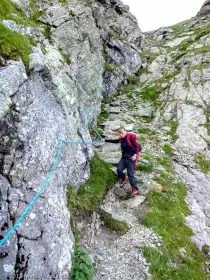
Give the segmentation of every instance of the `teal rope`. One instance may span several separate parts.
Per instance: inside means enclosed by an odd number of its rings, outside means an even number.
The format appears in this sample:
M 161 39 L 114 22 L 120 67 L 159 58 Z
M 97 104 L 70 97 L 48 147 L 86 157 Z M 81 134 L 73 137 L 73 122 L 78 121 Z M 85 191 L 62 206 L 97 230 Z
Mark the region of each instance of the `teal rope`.
M 11 229 L 8 232 L 0 242 L 0 247 L 4 246 L 3 245 L 16 229 L 22 221 L 26 215 L 30 210 L 36 202 L 36 201 L 39 197 L 48 183 L 51 177 L 52 176 L 57 165 L 61 155 L 63 143 L 66 144 L 74 144 L 81 145 L 85 144 L 86 145 L 91 144 L 89 145 L 96 144 L 100 144 L 101 142 L 102 141 L 95 142 L 91 142 L 73 141 L 69 141 L 61 140 L 60 138 L 59 142 L 58 153 L 57 151 L 56 157 L 52 166 L 44 182 L 41 186 L 39 191 L 32 200 L 27 206 L 22 214 Z M 101 141 L 101 137 L 98 133 L 96 129 L 90 124 L 90 120 L 88 124 L 92 127 L 95 132 L 100 138 Z M 85 113 L 84 109 L 83 112 Z

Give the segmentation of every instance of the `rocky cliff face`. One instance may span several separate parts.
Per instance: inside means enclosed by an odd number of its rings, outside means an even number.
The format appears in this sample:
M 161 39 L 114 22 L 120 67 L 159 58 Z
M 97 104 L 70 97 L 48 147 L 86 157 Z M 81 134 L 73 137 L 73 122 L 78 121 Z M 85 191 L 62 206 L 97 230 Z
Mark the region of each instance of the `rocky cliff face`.
M 29 62 L 23 63 L 26 52 L 25 48 L 21 60 L 17 55 L 17 62 L 13 59 L 15 51 L 19 51 L 16 47 L 6 54 L 7 48 L 1 49 L 0 96 L 0 198 L 1 208 L 0 217 L 1 239 L 15 223 L 31 200 L 39 190 L 46 178 L 58 152 L 59 140 L 80 141 L 91 141 L 87 126 L 87 116 L 82 113 L 83 108 L 88 112 L 89 120 L 94 123 L 100 110 L 100 104 L 103 94 L 113 94 L 116 90 L 118 84 L 137 73 L 141 65 L 139 50 L 141 38 L 141 32 L 134 17 L 128 12 L 128 8 L 119 1 L 61 1 L 46 1 L 14 1 L 28 14 L 29 20 L 22 14 L 22 19 L 18 13 L 20 11 L 9 1 L 4 1 L 2 10 L 8 5 L 8 11 L 1 10 L 1 30 L 12 37 L 22 33 L 21 44 L 28 38 L 34 38 L 29 54 Z M 71 184 L 76 190 L 89 176 L 89 161 L 93 154 L 91 145 L 73 145 L 63 144 L 60 158 L 57 166 L 46 188 L 33 208 L 9 239 L 1 248 L 1 264 L 0 269 L 1 279 L 25 279 L 29 277 L 46 278 L 53 279 L 53 275 L 58 274 L 63 279 L 67 279 L 71 268 L 71 257 L 74 241 L 69 222 L 70 216 L 66 206 L 66 184 Z M 3 32 L 2 39 L 6 42 Z M 24 25 L 19 23 L 24 20 Z

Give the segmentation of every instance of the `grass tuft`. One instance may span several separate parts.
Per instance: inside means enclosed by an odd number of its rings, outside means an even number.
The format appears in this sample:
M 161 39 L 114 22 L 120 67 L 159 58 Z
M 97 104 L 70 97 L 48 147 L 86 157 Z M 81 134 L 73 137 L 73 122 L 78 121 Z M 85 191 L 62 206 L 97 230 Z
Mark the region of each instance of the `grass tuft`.
M 205 155 L 201 154 L 198 154 L 195 158 L 195 162 L 196 162 L 198 167 L 203 173 L 208 174 L 206 173 L 210 172 L 210 160 L 206 159 Z
M 30 42 L 29 39 L 24 36 L 20 33 L 16 31 L 11 30 L 5 27 L 4 25 L 0 24 L 0 39 L 1 43 L 0 48 L 0 53 L 4 58 L 9 59 L 17 60 L 21 57 L 26 66 L 28 65 L 29 61 L 29 55 L 31 52 Z

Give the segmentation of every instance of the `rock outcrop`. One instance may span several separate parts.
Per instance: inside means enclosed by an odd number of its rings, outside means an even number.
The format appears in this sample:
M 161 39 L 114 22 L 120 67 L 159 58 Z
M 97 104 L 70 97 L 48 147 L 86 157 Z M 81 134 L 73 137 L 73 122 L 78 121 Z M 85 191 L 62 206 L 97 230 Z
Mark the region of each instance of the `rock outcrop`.
M 208 0 L 206 0 L 203 5 L 200 11 L 199 10 L 198 16 L 207 15 L 209 15 L 210 13 L 210 1 Z

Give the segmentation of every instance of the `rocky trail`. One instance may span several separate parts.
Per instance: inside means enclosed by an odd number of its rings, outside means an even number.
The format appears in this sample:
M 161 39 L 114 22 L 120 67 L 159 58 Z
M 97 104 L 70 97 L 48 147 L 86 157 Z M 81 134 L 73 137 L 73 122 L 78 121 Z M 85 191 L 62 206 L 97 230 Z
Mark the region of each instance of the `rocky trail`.
M 158 184 L 152 180 L 162 167 L 156 163 L 154 170 L 150 173 L 138 170 L 136 176 L 139 186 L 139 195 L 133 198 L 129 196 L 125 190 L 130 188 L 129 182 L 121 189 L 118 182 L 109 192 L 100 207 L 102 211 L 102 220 L 99 214 L 93 213 L 91 223 L 87 226 L 79 224 L 84 235 L 84 239 L 86 239 L 96 266 L 96 273 L 94 279 L 98 280 L 102 279 L 109 280 L 125 279 L 126 280 L 133 279 L 137 280 L 150 279 L 149 265 L 144 257 L 141 249 L 145 247 L 160 247 L 162 244 L 162 238 L 156 234 L 150 229 L 143 226 L 140 221 L 147 209 L 146 195 L 152 190 L 158 190 Z M 114 139 L 118 137 L 116 130 L 122 125 L 129 131 L 135 132 L 138 136 L 143 147 L 143 153 L 139 164 L 147 168 L 152 164 L 148 158 L 148 152 L 153 155 L 154 159 L 161 157 L 164 153 L 159 143 L 163 145 L 170 142 L 170 137 L 162 132 L 156 133 L 152 124 L 144 121 L 143 118 L 151 117 L 154 109 L 152 104 L 143 102 L 137 96 L 130 99 L 125 95 L 120 95 L 110 106 L 106 105 L 104 113 L 109 113 L 109 117 L 102 125 L 104 129 L 103 134 L 110 138 Z M 96 149 L 97 153 L 106 161 L 113 164 L 113 169 L 115 172 L 115 166 L 121 157 L 120 145 L 106 143 L 105 145 Z M 120 222 L 124 224 L 128 227 L 126 233 L 118 233 L 117 231 L 109 230 L 104 224 L 103 213 L 110 216 L 113 222 Z M 133 98 L 137 101 L 137 105 L 129 110 L 129 106 L 134 102 Z M 149 132 L 150 136 L 147 134 L 138 133 L 139 129 Z M 138 118 L 134 118 L 135 114 L 138 114 Z

